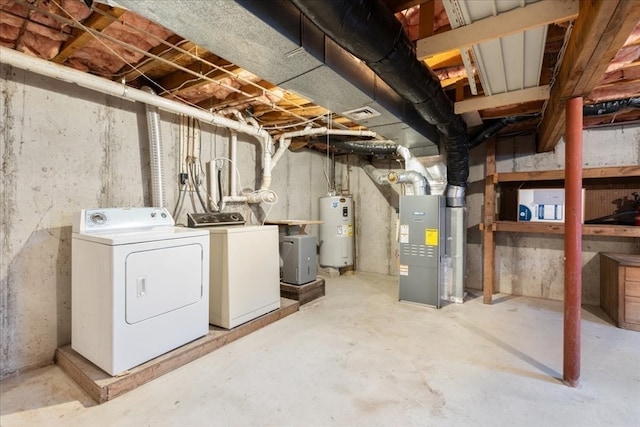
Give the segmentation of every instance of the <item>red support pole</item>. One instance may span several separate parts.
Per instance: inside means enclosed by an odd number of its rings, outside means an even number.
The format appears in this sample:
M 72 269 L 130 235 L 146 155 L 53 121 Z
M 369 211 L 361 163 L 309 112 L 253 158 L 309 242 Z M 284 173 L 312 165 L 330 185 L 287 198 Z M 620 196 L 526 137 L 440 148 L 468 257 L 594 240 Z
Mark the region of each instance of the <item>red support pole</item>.
M 581 250 L 582 246 L 582 157 L 583 97 L 577 97 L 566 101 L 566 121 L 565 170 L 565 223 L 564 246 L 565 259 L 564 270 L 564 343 L 563 378 L 570 387 L 577 387 L 580 374 L 580 338 L 582 274 Z

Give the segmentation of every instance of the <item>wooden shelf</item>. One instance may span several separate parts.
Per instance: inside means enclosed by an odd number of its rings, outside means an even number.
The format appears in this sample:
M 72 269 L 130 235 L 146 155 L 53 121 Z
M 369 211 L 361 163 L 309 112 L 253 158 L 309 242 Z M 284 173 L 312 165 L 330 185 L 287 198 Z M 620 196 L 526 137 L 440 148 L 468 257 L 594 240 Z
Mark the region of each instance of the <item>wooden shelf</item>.
M 495 231 L 531 233 L 558 234 L 564 234 L 564 224 L 546 223 L 538 222 L 496 221 L 492 229 Z M 582 234 L 592 236 L 636 237 L 640 237 L 640 227 L 616 225 L 584 224 L 582 228 Z
M 517 193 L 520 188 L 530 182 L 542 182 L 536 186 L 551 188 L 561 187 L 565 177 L 565 169 L 553 170 L 498 173 L 496 169 L 495 150 L 495 138 L 487 141 L 483 219 L 479 226 L 482 236 L 483 266 L 483 302 L 491 305 L 494 288 L 495 276 L 495 232 L 506 232 L 564 235 L 565 230 L 564 223 L 532 222 L 518 222 L 517 201 Z M 586 168 L 582 170 L 583 185 L 586 191 L 585 201 L 589 204 L 590 196 L 596 212 L 600 209 L 604 196 L 598 196 L 603 193 L 612 201 L 614 196 L 626 200 L 627 196 L 619 196 L 618 193 L 623 190 L 631 194 L 640 182 L 640 166 L 633 166 Z M 640 227 L 618 225 L 582 224 L 582 236 L 606 236 L 620 238 L 640 238 Z M 498 189 L 500 189 L 501 216 L 512 221 L 497 221 L 495 216 Z M 591 211 L 592 217 L 600 217 L 605 215 L 595 215 Z M 512 209 L 515 203 L 516 209 Z
M 545 171 L 513 172 L 505 173 L 495 173 L 492 181 L 495 183 L 501 182 L 536 181 L 541 181 L 564 180 L 565 170 L 547 170 Z M 602 178 L 639 177 L 640 177 L 640 166 L 623 166 L 621 167 L 614 167 L 592 168 L 583 169 L 583 179 Z

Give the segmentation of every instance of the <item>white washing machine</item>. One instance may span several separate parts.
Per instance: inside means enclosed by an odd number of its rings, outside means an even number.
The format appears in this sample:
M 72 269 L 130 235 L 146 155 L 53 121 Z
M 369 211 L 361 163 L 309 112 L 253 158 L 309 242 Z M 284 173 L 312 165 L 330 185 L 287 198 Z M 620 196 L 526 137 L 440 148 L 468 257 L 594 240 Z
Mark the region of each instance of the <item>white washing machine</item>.
M 109 374 L 116 375 L 200 337 L 208 334 L 209 270 L 209 231 L 177 227 L 167 210 L 162 208 L 107 208 L 83 210 L 74 218 L 72 240 L 72 348 Z
M 230 329 L 272 311 L 280 308 L 280 296 L 278 227 L 274 225 L 265 226 L 219 226 L 205 229 L 211 235 L 210 246 L 210 291 L 209 322 L 214 325 Z

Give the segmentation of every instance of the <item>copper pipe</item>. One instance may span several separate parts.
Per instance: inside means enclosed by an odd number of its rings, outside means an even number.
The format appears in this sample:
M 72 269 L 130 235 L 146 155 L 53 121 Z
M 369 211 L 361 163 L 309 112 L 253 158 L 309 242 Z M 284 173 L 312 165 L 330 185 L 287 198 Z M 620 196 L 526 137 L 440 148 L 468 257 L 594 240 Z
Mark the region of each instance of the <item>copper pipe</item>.
M 565 257 L 564 272 L 564 331 L 563 376 L 565 383 L 572 387 L 577 387 L 580 374 L 580 340 L 581 308 L 582 268 L 581 255 L 582 237 L 582 157 L 583 97 L 578 97 L 567 100 L 566 105 L 565 190 L 565 223 L 564 246 Z

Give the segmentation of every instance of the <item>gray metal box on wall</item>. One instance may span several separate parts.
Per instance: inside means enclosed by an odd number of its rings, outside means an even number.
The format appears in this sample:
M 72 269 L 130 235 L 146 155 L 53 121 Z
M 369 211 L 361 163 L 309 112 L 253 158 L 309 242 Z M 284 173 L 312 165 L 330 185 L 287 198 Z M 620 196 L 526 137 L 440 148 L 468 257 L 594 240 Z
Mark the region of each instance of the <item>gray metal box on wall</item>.
M 315 236 L 302 235 L 284 236 L 280 243 L 280 253 L 283 260 L 283 276 L 282 281 L 286 283 L 298 285 L 304 284 L 316 280 L 317 270 L 316 240 Z
M 400 196 L 400 218 L 399 241 L 400 256 L 399 279 L 399 300 L 432 306 L 440 309 L 442 284 L 441 259 L 445 250 L 445 197 L 437 195 L 424 195 L 422 196 Z

